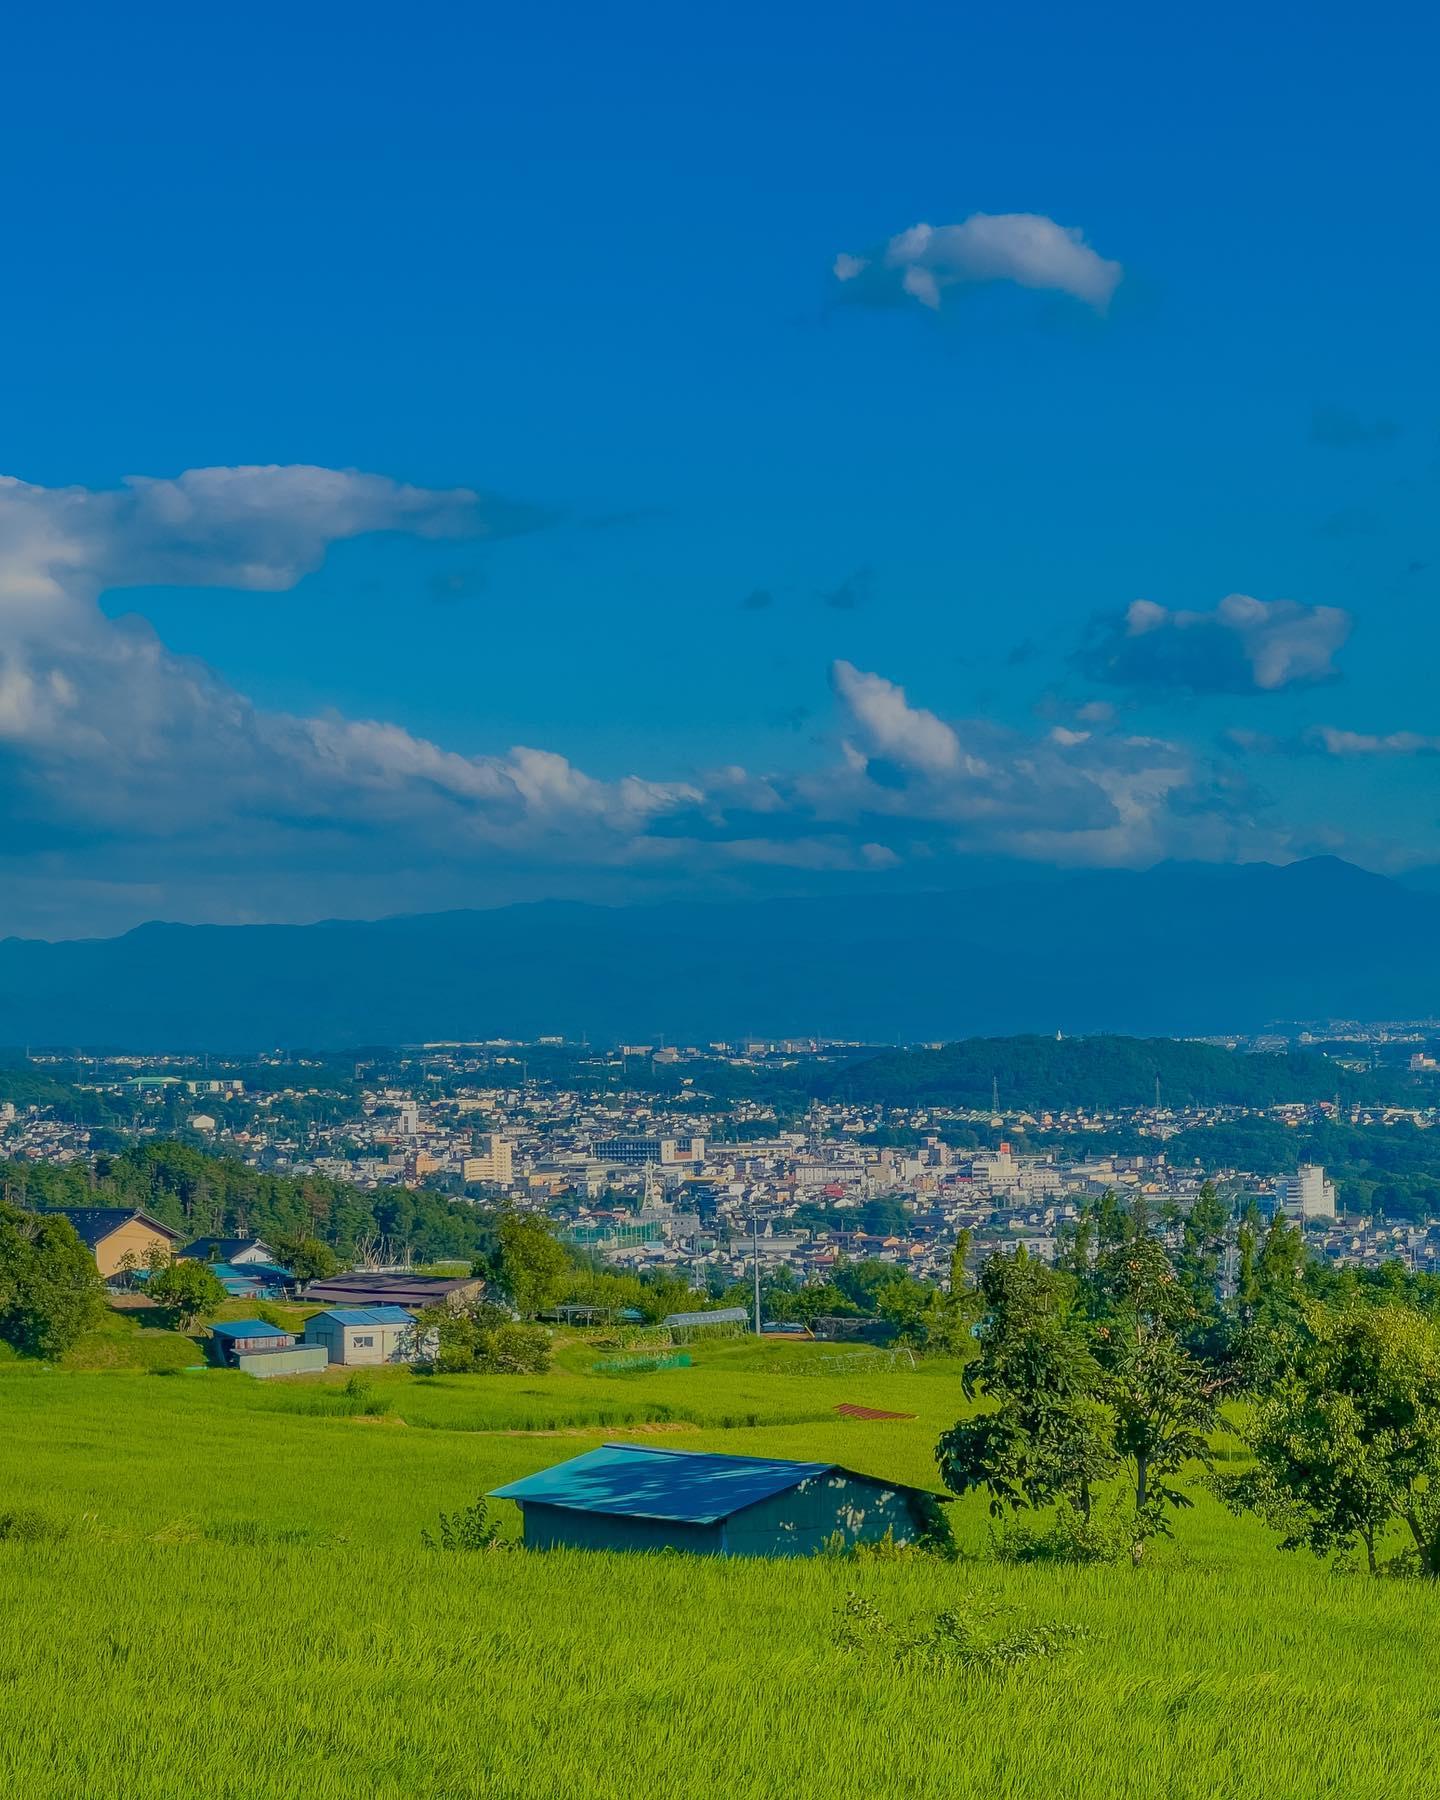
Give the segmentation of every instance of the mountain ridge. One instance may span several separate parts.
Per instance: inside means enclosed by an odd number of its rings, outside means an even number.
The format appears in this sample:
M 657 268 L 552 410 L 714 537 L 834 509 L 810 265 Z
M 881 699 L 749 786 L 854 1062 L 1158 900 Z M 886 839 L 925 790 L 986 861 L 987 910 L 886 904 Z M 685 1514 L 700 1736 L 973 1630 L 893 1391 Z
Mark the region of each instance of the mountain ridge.
M 0 939 L 0 1041 L 155 1049 L 248 1049 L 562 1034 L 604 1042 L 807 1035 L 898 1042 L 1029 1031 L 1115 1031 L 1176 1035 L 1259 1029 L 1275 1019 L 1418 1017 L 1440 1012 L 1440 898 L 1330 857 L 1286 865 L 1159 865 L 1148 871 L 1092 870 L 948 891 L 726 901 L 672 900 L 625 908 L 565 900 L 307 924 L 193 925 L 152 921 L 111 939 Z

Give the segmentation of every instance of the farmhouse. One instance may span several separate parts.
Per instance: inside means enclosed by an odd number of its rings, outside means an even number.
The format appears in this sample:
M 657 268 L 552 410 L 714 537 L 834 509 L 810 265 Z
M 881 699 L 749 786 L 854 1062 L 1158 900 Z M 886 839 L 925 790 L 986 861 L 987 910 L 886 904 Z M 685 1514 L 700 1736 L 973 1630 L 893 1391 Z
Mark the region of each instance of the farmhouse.
M 327 1366 L 328 1358 L 322 1345 L 297 1343 L 293 1334 L 260 1319 L 247 1319 L 212 1324 L 208 1347 L 211 1361 L 222 1367 L 235 1368 L 258 1378 L 264 1378 L 317 1371 Z
M 477 1277 L 438 1277 L 405 1273 L 355 1271 L 311 1283 L 306 1290 L 306 1300 L 343 1308 L 393 1305 L 418 1309 L 439 1304 L 458 1306 L 483 1297 L 485 1282 Z
M 525 1544 L 533 1548 L 570 1547 L 648 1551 L 675 1549 L 715 1555 L 791 1556 L 813 1554 L 838 1535 L 844 1543 L 874 1541 L 892 1532 L 895 1542 L 913 1541 L 933 1522 L 943 1495 L 853 1472 L 835 1464 L 680 1451 L 617 1442 L 494 1490 L 490 1497 L 512 1499 L 521 1507 Z
M 151 1254 L 158 1254 L 168 1261 L 172 1258 L 183 1235 L 137 1208 L 53 1208 L 68 1219 L 94 1257 L 99 1274 L 108 1278 L 120 1273 L 123 1268 L 144 1266 Z
M 256 1265 L 274 1266 L 276 1260 L 274 1253 L 265 1241 L 257 1237 L 228 1238 L 204 1237 L 190 1244 L 185 1253 L 188 1258 L 211 1264 L 226 1264 L 235 1266 Z
M 307 1319 L 303 1336 L 306 1343 L 324 1345 L 330 1363 L 350 1366 L 413 1361 L 416 1353 L 415 1318 L 400 1306 L 383 1305 L 374 1307 L 331 1309 Z

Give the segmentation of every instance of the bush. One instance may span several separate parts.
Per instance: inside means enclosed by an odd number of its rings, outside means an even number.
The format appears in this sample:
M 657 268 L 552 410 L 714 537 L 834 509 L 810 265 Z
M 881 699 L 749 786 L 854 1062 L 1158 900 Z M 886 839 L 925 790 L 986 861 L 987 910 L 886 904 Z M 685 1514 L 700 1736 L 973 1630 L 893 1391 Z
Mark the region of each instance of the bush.
M 551 1335 L 543 1326 L 515 1322 L 504 1309 L 483 1302 L 457 1311 L 441 1308 L 429 1309 L 416 1323 L 418 1341 L 433 1343 L 432 1353 L 416 1366 L 421 1372 L 529 1374 L 546 1372 L 551 1362 Z
M 441 1512 L 435 1533 L 422 1528 L 421 1541 L 425 1549 L 449 1551 L 497 1551 L 512 1548 L 510 1541 L 503 1537 L 497 1522 L 491 1518 L 485 1499 L 480 1496 L 474 1504 L 450 1514 Z
M 1081 1565 L 1113 1563 L 1130 1554 L 1132 1534 L 1121 1520 L 1086 1519 L 1072 1507 L 1061 1505 L 1047 1524 L 1031 1525 L 1016 1519 L 991 1528 L 991 1550 L 996 1560 L 1009 1563 L 1043 1563 Z
M 347 1405 L 345 1410 L 358 1416 L 377 1417 L 383 1416 L 391 1410 L 392 1400 L 390 1396 L 380 1394 L 373 1380 L 356 1372 L 347 1378 L 342 1391 Z
M 1051 1659 L 1067 1651 L 1089 1635 L 1083 1627 L 1065 1624 L 1027 1623 L 1005 1625 L 1006 1610 L 995 1606 L 973 1606 L 966 1614 L 950 1608 L 935 1614 L 928 1624 L 902 1628 L 889 1619 L 871 1602 L 852 1592 L 841 1610 L 842 1623 L 836 1634 L 836 1643 L 849 1652 L 884 1654 L 902 1665 L 922 1665 L 982 1674 L 1005 1672 L 1024 1664 Z
M 65 1523 L 54 1519 L 37 1508 L 21 1507 L 0 1511 L 0 1541 L 31 1543 L 62 1540 L 70 1535 L 70 1527 Z

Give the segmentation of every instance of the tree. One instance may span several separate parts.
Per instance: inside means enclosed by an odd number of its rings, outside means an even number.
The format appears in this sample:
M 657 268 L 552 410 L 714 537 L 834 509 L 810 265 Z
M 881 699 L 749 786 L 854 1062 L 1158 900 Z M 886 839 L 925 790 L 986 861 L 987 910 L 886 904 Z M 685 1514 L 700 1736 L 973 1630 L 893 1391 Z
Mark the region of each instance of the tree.
M 99 1320 L 103 1306 L 103 1290 L 95 1263 L 70 1221 L 59 1214 L 38 1214 L 0 1200 L 0 1339 L 23 1355 L 53 1358 L 62 1354 Z
M 157 1305 L 172 1310 L 181 1329 L 187 1330 L 203 1317 L 214 1314 L 228 1297 L 224 1285 L 207 1265 L 188 1259 L 178 1259 L 157 1270 L 146 1283 L 145 1292 Z
M 280 1264 L 294 1275 L 300 1284 L 305 1285 L 313 1281 L 327 1279 L 337 1271 L 340 1263 L 331 1248 L 320 1239 L 306 1232 L 272 1232 L 267 1241 Z
M 965 1389 L 996 1402 L 996 1410 L 957 1423 L 938 1441 L 937 1456 L 943 1480 L 957 1494 L 984 1487 L 993 1513 L 1066 1501 L 1088 1522 L 1096 1486 L 1114 1470 L 1113 1417 L 1100 1394 L 1102 1373 L 1071 1310 L 1070 1284 L 1063 1275 L 1028 1257 L 1022 1245 L 1013 1257 L 992 1256 L 981 1271 L 979 1293 L 987 1310 L 979 1331 L 980 1355 L 965 1371 Z
M 1253 1511 L 1282 1531 L 1282 1549 L 1307 1548 L 1322 1556 L 1346 1547 L 1363 1546 L 1371 1573 L 1379 1572 L 1378 1546 L 1385 1529 L 1398 1525 L 1410 1536 L 1412 1566 L 1429 1579 L 1440 1577 L 1440 1325 L 1419 1310 L 1402 1305 L 1358 1306 L 1339 1312 L 1311 1303 L 1305 1310 L 1305 1334 L 1296 1340 L 1288 1368 L 1254 1410 L 1246 1433 L 1256 1468 L 1219 1484 L 1231 1507 Z
M 1139 1563 L 1149 1537 L 1169 1533 L 1167 1510 L 1190 1506 L 1190 1498 L 1171 1480 L 1192 1459 L 1210 1467 L 1208 1433 L 1215 1424 L 1218 1383 L 1180 1341 L 1179 1332 L 1193 1324 L 1196 1309 L 1192 1292 L 1180 1279 L 1164 1247 L 1150 1234 L 1146 1209 L 1138 1196 L 1126 1232 L 1097 1258 L 1091 1284 L 1092 1304 L 1097 1314 L 1096 1353 L 1105 1374 L 1101 1390 L 1114 1415 L 1114 1452 L 1130 1465 L 1133 1479 L 1132 1557 Z
M 423 1372 L 448 1373 L 539 1373 L 549 1368 L 551 1352 L 550 1335 L 543 1327 L 516 1323 L 503 1308 L 484 1301 L 456 1309 L 445 1306 L 430 1307 L 417 1315 L 413 1336 L 421 1351 L 419 1365 Z
M 490 1273 L 508 1295 L 522 1317 L 531 1317 L 555 1301 L 570 1265 L 566 1248 L 556 1237 L 548 1220 L 537 1214 L 512 1211 L 503 1212 L 497 1224 L 497 1250 Z

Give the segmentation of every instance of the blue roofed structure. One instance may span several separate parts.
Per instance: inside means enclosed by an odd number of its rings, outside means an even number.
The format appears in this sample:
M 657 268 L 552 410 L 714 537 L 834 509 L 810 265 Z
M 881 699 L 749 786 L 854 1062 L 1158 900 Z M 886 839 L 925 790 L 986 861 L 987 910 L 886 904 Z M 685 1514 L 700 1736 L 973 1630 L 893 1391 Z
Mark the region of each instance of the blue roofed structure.
M 848 1470 L 836 1464 L 668 1450 L 633 1444 L 612 1443 L 492 1491 L 491 1498 L 514 1500 L 522 1510 L 526 1546 L 646 1550 L 685 1549 L 708 1554 L 791 1555 L 814 1553 L 838 1533 L 845 1542 L 872 1541 L 891 1533 L 898 1543 L 913 1540 L 932 1524 L 941 1495 Z
M 394 1305 L 381 1305 L 372 1307 L 329 1309 L 320 1315 L 342 1326 L 387 1325 L 411 1326 L 414 1322 L 413 1315 L 402 1307 Z
M 243 1320 L 216 1322 L 210 1328 L 212 1337 L 237 1341 L 257 1341 L 268 1338 L 278 1338 L 293 1339 L 293 1334 L 280 1327 L 260 1319 L 241 1319 Z

